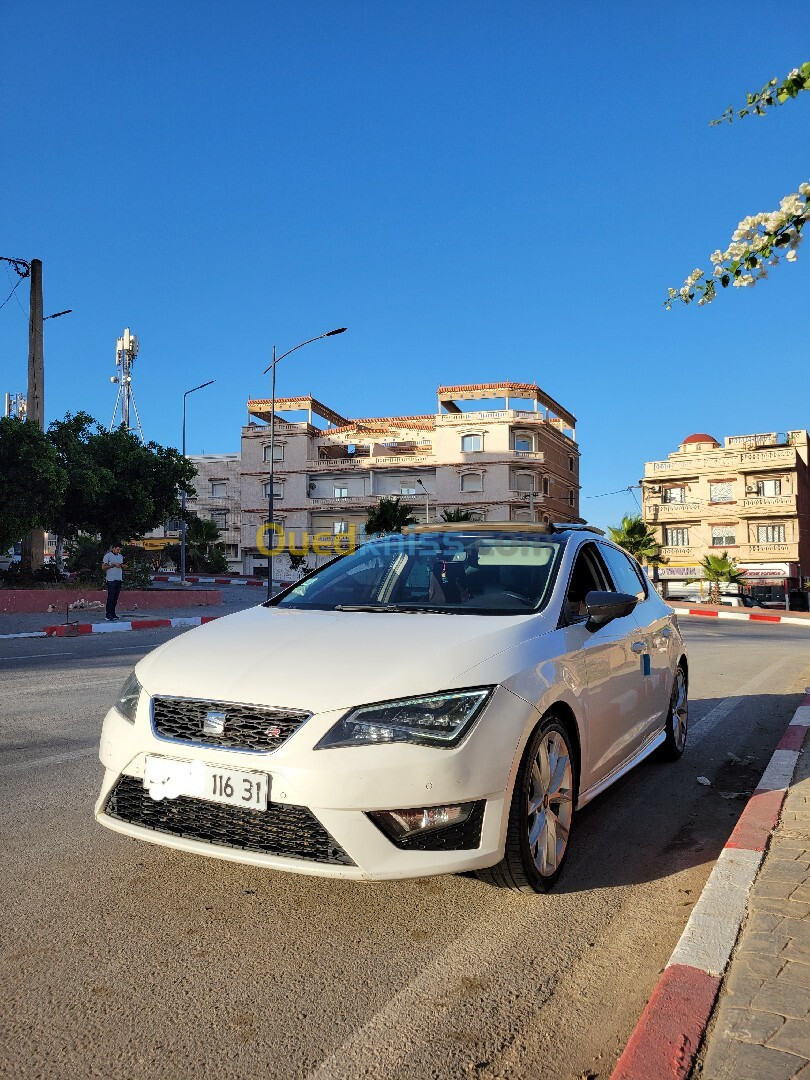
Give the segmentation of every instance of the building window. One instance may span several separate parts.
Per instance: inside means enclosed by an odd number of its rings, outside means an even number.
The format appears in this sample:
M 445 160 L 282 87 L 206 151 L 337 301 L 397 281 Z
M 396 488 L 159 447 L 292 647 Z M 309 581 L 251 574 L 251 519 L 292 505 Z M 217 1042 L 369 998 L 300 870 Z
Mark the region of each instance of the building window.
M 568 461 L 568 467 L 571 472 L 575 471 L 575 460 L 573 456 L 569 456 Z
M 284 490 L 284 486 L 283 481 L 273 480 L 273 496 L 274 500 L 283 498 Z M 263 485 L 263 493 L 265 498 L 269 498 L 270 494 L 270 482 L 266 481 Z
M 533 439 L 530 435 L 521 433 L 522 434 L 515 434 L 513 438 L 513 447 L 516 452 L 532 452 L 534 448 Z
M 548 477 L 542 477 L 542 495 L 549 495 L 550 486 L 550 482 Z
M 462 452 L 478 452 L 482 450 L 482 436 L 479 434 L 468 434 L 461 437 L 461 446 Z
M 347 498 L 348 496 L 348 486 L 334 486 L 334 498 L 338 499 Z
M 689 547 L 689 528 L 679 527 L 672 528 L 668 527 L 664 529 L 664 540 L 665 546 L 680 547 Z
M 226 558 L 231 559 L 238 559 L 239 555 L 239 548 L 237 544 L 225 544 L 225 550 Z
M 227 482 L 211 482 L 211 497 L 216 498 L 225 498 L 227 495 Z
M 711 545 L 714 547 L 726 547 L 736 545 L 736 536 L 734 526 L 730 525 L 720 525 L 711 527 Z
M 532 521 L 531 511 L 525 510 L 517 509 L 519 510 L 513 510 L 511 520 L 521 522 L 528 522 Z
M 415 486 L 405 482 L 400 483 L 400 495 L 417 495 L 417 490 Z
M 212 511 L 211 519 L 218 529 L 223 530 L 227 529 L 228 525 L 228 520 L 227 511 L 221 510 L 223 511 Z
M 684 487 L 664 487 L 662 494 L 662 502 L 667 504 L 684 502 Z
M 761 525 L 757 526 L 757 543 L 762 544 L 781 543 L 785 543 L 785 524 L 776 524 L 774 525 Z
M 284 461 L 284 444 L 275 443 L 272 449 L 273 450 L 272 457 L 273 461 Z M 265 462 L 269 462 L 271 460 L 271 447 L 269 444 L 264 446 L 263 453 L 263 458 Z
M 348 533 L 348 521 L 334 521 L 333 524 L 333 535 L 340 535 Z
M 461 475 L 460 480 L 460 491 L 483 491 L 483 475 L 480 473 L 466 473 Z
M 756 494 L 761 497 L 771 497 L 781 495 L 781 479 L 767 479 L 757 481 L 756 486 Z
M 573 490 L 569 490 L 569 507 L 574 507 L 575 498 L 575 494 Z
M 514 475 L 514 490 L 522 492 L 535 492 L 535 479 L 533 474 L 527 473 L 519 473 Z
M 710 483 L 710 501 L 716 503 L 724 503 L 733 502 L 733 487 L 731 482 Z

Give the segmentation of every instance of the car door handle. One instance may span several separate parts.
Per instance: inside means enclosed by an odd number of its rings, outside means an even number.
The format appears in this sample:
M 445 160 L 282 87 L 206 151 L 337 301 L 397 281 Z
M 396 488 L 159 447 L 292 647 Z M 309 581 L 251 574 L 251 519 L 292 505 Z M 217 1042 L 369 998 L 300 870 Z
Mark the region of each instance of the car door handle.
M 631 649 L 634 653 L 639 654 L 645 653 L 647 650 L 647 646 L 645 642 L 641 641 L 637 641 L 631 645 Z

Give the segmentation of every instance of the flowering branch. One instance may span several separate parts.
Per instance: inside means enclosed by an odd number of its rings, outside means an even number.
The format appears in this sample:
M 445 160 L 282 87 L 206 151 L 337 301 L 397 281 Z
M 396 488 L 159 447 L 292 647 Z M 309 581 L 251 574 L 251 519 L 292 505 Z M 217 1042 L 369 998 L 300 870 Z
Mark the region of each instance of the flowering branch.
M 790 98 L 795 98 L 802 90 L 810 90 L 810 62 L 805 62 L 801 67 L 793 69 L 779 86 L 777 78 L 771 79 L 758 93 L 747 93 L 747 107 L 737 112 L 739 119 L 752 114 L 764 115 L 767 108 L 782 104 Z M 724 121 L 733 122 L 734 114 L 734 107 L 730 105 L 720 118 L 710 121 L 711 126 L 719 125 Z
M 802 237 L 802 229 L 810 217 L 810 183 L 801 183 L 798 191 L 781 199 L 779 210 L 747 217 L 740 222 L 732 237 L 732 242 L 725 251 L 716 250 L 709 258 L 714 265 L 712 277 L 707 278 L 705 272 L 699 268 L 695 269 L 680 289 L 670 288 L 664 306 L 668 311 L 677 300 L 687 305 L 697 298 L 699 307 L 715 299 L 717 280 L 724 289 L 730 285 L 737 287 L 753 287 L 757 281 L 768 277 L 767 266 L 778 266 L 780 249 L 788 262 L 795 262 Z

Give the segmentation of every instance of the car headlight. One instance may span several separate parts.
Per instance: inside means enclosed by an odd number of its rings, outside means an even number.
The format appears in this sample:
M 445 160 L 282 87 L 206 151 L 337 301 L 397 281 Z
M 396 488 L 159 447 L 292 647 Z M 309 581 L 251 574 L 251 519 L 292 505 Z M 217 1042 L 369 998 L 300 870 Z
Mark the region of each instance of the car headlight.
M 320 740 L 315 749 L 404 742 L 424 744 L 440 747 L 451 747 L 457 744 L 481 713 L 495 688 L 487 687 L 457 692 L 451 692 L 386 702 L 356 708 L 347 714 Z
M 134 724 L 138 701 L 142 688 L 133 670 L 127 678 L 119 694 L 114 706 L 117 711 L 130 723 Z

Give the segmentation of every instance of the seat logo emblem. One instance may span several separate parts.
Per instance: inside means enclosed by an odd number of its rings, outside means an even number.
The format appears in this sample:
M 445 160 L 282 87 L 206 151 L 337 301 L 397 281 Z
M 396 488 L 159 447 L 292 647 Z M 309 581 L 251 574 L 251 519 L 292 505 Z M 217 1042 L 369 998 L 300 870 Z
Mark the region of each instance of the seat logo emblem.
M 203 727 L 203 733 L 210 735 L 222 735 L 224 732 L 227 713 L 220 711 L 211 710 L 206 712 Z

